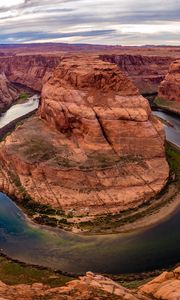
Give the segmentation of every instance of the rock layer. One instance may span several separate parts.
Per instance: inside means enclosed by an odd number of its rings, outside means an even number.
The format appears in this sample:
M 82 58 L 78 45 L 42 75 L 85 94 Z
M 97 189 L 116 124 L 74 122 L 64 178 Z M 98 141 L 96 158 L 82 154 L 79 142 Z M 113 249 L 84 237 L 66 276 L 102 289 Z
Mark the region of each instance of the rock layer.
M 1 72 L 0 77 L 0 112 L 5 108 L 9 106 L 17 97 L 18 96 L 18 92 L 17 88 L 14 87 L 13 84 L 11 84 L 3 72 L 2 74 Z
M 170 65 L 169 71 L 165 78 L 161 83 L 159 87 L 158 96 L 160 98 L 165 100 L 176 101 L 180 103 L 180 60 L 177 60 Z
M 100 215 L 108 213 L 115 213 L 138 206 L 157 194 L 164 186 L 168 177 L 168 167 L 164 152 L 164 134 L 161 123 L 152 116 L 148 103 L 143 97 L 138 94 L 138 90 L 126 76 L 115 65 L 101 61 L 95 58 L 81 57 L 70 57 L 63 60 L 43 87 L 42 94 L 42 101 L 38 117 L 31 118 L 22 125 L 1 144 L 0 154 L 1 162 L 1 177 L 0 188 L 11 194 L 16 194 L 20 199 L 22 192 L 27 194 L 35 201 L 61 208 L 67 213 L 71 212 L 75 215 Z
M 134 83 L 138 88 L 141 94 L 152 93 L 157 92 L 159 84 L 164 78 L 167 73 L 169 66 L 173 59 L 172 57 L 168 57 L 164 56 L 163 57 L 157 56 L 134 55 L 127 55 L 123 54 L 119 55 L 114 54 L 110 55 L 99 55 L 102 60 L 117 64 L 122 71 L 131 78 Z
M 27 86 L 37 91 L 41 91 L 42 87 L 43 81 L 47 79 L 51 71 L 59 64 L 60 60 L 60 56 L 37 55 L 24 55 L 20 56 L 0 57 L 0 72 L 4 72 L 9 80 L 9 81 L 22 84 Z

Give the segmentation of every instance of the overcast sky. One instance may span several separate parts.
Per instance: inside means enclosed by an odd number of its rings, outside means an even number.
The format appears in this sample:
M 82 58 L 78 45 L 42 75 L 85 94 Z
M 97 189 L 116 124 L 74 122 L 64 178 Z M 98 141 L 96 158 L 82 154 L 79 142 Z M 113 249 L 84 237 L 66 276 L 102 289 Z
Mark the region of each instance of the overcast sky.
M 53 42 L 84 43 L 102 44 L 132 45 L 153 44 L 159 44 L 180 45 L 180 0 L 59 0 L 0 0 L 0 43 Z

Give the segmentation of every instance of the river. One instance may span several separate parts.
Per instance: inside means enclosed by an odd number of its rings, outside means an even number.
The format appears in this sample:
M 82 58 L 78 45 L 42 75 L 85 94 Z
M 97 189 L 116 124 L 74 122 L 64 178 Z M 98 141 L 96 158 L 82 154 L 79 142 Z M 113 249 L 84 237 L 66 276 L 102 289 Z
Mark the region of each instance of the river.
M 89 236 L 78 235 L 66 232 L 62 230 L 33 224 L 15 204 L 12 200 L 2 193 L 0 193 L 0 251 L 11 258 L 19 260 L 26 263 L 34 264 L 73 273 L 83 273 L 90 270 L 96 272 L 109 274 L 130 273 L 151 271 L 157 269 L 166 268 L 180 262 L 180 208 L 167 219 L 157 225 L 145 230 L 135 231 L 130 233 Z M 33 97 L 29 99 L 27 103 L 14 105 L 0 118 L 0 129 L 7 125 L 8 123 L 36 109 L 38 105 L 38 99 Z M 172 142 L 177 144 L 179 138 L 173 134 L 179 130 L 179 123 L 175 118 L 168 115 L 168 121 L 173 124 L 172 131 L 166 129 L 167 139 L 171 139 Z M 166 117 L 167 114 L 158 112 L 161 116 Z
M 96 272 L 110 274 L 129 273 L 151 271 L 157 269 L 166 268 L 175 264 L 180 261 L 180 210 L 178 210 L 166 220 L 160 224 L 148 229 L 130 233 L 89 236 L 78 235 L 66 232 L 59 229 L 55 229 L 44 226 L 36 225 L 28 221 L 22 211 L 4 194 L 0 193 L 0 245 L 1 251 L 10 257 L 24 262 L 52 268 L 74 273 L 83 273 L 89 270 Z
M 160 111 L 153 111 L 153 114 L 163 120 L 167 122 L 164 125 L 166 136 L 166 140 L 170 142 L 180 148 L 180 119 L 178 116 L 168 113 Z
M 0 129 L 4 127 L 13 121 L 22 117 L 37 109 L 39 105 L 39 95 L 35 95 L 31 97 L 24 103 L 12 105 L 6 112 L 1 115 L 0 120 Z

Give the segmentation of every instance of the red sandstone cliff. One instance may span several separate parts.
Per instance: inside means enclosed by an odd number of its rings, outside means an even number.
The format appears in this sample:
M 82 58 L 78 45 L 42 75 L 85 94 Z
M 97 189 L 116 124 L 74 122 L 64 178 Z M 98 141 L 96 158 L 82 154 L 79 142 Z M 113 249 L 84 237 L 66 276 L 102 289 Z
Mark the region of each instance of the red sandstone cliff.
M 5 108 L 9 106 L 17 97 L 18 95 L 18 91 L 16 87 L 11 84 L 7 78 L 4 73 L 1 73 L 0 76 L 0 112 Z
M 42 102 L 39 112 L 39 117 L 33 117 L 17 128 L 15 132 L 2 143 L 0 149 L 1 167 L 0 188 L 21 198 L 23 193 L 27 193 L 35 201 L 61 208 L 67 213 L 71 211 L 75 215 L 96 215 L 110 213 L 117 213 L 132 207 L 136 207 L 158 193 L 164 186 L 168 177 L 168 167 L 164 152 L 164 134 L 161 123 L 157 119 L 153 118 L 147 101 L 138 94 L 138 90 L 126 76 L 115 65 L 90 57 L 70 57 L 63 60 L 43 87 L 42 94 Z
M 21 56 L 0 57 L 0 72 L 4 72 L 7 77 L 9 81 L 22 84 L 27 86 L 37 91 L 41 91 L 43 82 L 43 80 L 47 79 L 51 71 L 58 65 L 60 61 L 60 57 L 58 56 L 35 55 L 23 55 Z
M 171 64 L 169 70 L 169 71 L 165 78 L 161 83 L 159 87 L 158 94 L 158 96 L 159 98 L 167 100 L 180 102 L 180 60 L 177 60 Z
M 141 94 L 146 93 L 150 93 L 157 92 L 159 84 L 164 78 L 167 73 L 169 66 L 173 59 L 172 57 L 161 56 L 156 56 L 134 55 L 127 55 L 123 54 L 119 55 L 111 54 L 113 55 L 100 55 L 100 59 L 109 62 L 117 64 L 120 69 L 125 72 L 125 74 L 129 76 L 138 88 Z

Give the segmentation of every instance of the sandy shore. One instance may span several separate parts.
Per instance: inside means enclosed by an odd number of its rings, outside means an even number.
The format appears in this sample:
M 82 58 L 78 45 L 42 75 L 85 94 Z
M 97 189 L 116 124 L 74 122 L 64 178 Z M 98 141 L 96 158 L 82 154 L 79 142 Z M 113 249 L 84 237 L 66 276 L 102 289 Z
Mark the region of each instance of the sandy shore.
M 91 217 L 77 218 L 73 218 L 73 222 L 76 224 L 71 229 L 72 232 L 78 234 L 94 235 L 99 234 L 105 234 L 122 233 L 134 231 L 139 230 L 144 230 L 164 221 L 166 219 L 170 218 L 175 211 L 180 208 L 180 191 L 179 187 L 177 183 L 171 183 L 167 188 L 167 189 L 163 195 L 157 199 L 152 200 L 152 202 L 127 214 L 123 216 L 118 219 L 116 217 L 112 217 L 107 221 L 109 226 L 107 228 L 102 225 L 96 225 L 96 220 Z M 81 222 L 90 222 L 89 226 L 81 226 Z M 116 226 L 117 221 L 121 223 Z
M 117 227 L 118 232 L 123 232 L 132 231 L 140 229 L 147 229 L 147 227 L 150 227 L 159 223 L 160 223 L 166 219 L 170 218 L 173 213 L 179 208 L 180 208 L 180 194 L 176 195 L 172 202 L 169 203 L 159 209 L 151 214 L 137 220 L 135 222 L 124 225 L 118 228 Z

